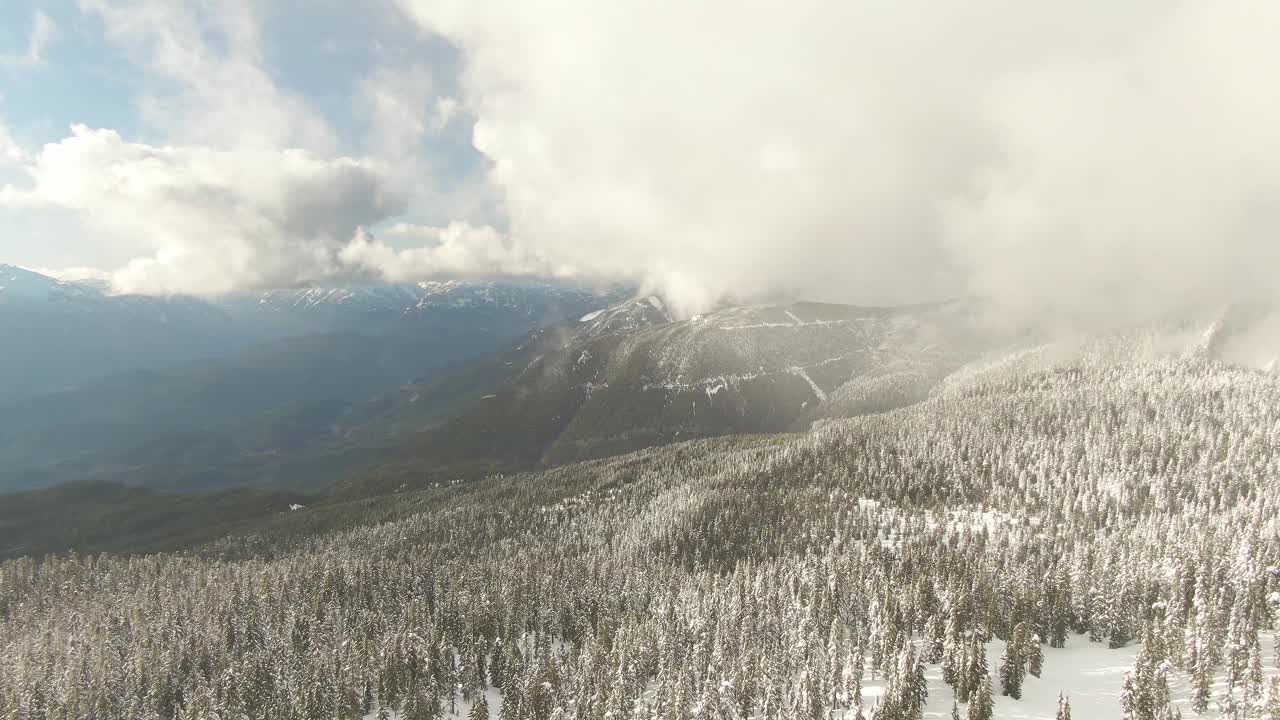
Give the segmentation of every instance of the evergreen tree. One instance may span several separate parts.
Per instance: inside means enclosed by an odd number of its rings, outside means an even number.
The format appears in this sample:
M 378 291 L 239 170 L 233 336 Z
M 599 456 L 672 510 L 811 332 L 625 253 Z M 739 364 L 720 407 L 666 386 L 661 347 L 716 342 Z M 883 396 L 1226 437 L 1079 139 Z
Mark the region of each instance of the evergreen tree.
M 468 720 L 490 720 L 490 709 L 484 689 L 483 688 L 477 691 L 474 701 L 468 715 Z
M 1038 634 L 1031 634 L 1026 651 L 1027 664 L 1026 669 L 1028 673 L 1037 678 L 1041 677 L 1044 657 L 1041 645 L 1042 641 Z
M 967 720 L 992 720 L 994 709 L 994 700 L 990 676 L 984 676 L 979 682 L 974 692 L 972 702 L 969 703 Z

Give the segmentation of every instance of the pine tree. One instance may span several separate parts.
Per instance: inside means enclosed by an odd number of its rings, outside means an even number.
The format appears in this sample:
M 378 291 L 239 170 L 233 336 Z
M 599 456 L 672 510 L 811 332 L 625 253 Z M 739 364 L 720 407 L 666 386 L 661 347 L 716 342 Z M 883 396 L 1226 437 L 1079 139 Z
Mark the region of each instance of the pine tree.
M 1041 677 L 1044 657 L 1041 645 L 1041 637 L 1037 634 L 1032 634 L 1026 651 L 1027 663 L 1026 669 L 1028 673 L 1037 678 Z
M 994 701 L 990 676 L 984 676 L 978 684 L 968 708 L 967 720 L 992 720 L 994 711 Z
M 1023 634 L 1024 628 L 1021 622 L 1010 637 L 1003 652 L 998 669 L 1002 688 L 1002 694 L 1016 700 L 1021 698 L 1021 688 L 1026 669 L 1022 646 L 1025 639 Z
M 1191 698 L 1193 710 L 1198 714 L 1203 714 L 1208 708 L 1211 694 L 1210 675 L 1205 658 L 1200 658 L 1193 672 Z
M 1138 716 L 1138 704 L 1136 683 L 1132 672 L 1125 674 L 1119 701 L 1123 715 L 1124 720 L 1137 720 Z
M 1056 720 L 1071 720 L 1071 711 L 1069 699 L 1062 693 L 1060 693 L 1057 706 Z
M 1219 702 L 1219 709 L 1221 720 L 1240 720 L 1240 710 L 1235 699 L 1233 689 L 1228 687 L 1225 694 Z
M 490 710 L 485 690 L 482 688 L 476 691 L 476 697 L 468 714 L 468 720 L 489 720 L 490 716 Z
M 1256 714 L 1264 720 L 1280 720 L 1280 676 L 1273 676 L 1269 681 L 1266 693 L 1258 712 Z

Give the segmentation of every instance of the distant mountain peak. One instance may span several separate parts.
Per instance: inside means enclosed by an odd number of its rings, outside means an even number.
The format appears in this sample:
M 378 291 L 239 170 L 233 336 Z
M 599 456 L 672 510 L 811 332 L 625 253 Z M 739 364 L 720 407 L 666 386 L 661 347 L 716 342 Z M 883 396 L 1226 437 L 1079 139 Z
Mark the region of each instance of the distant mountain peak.
M 81 297 L 102 295 L 99 291 L 89 286 L 64 281 L 18 266 L 7 264 L 0 264 L 0 302 L 9 300 L 38 301 L 63 297 Z
M 616 305 L 593 312 L 579 318 L 578 336 L 590 338 L 608 334 L 632 332 L 656 325 L 671 323 L 674 319 L 668 311 L 664 302 L 657 296 L 649 295 L 631 299 Z
M 375 284 L 359 286 L 267 290 L 253 296 L 233 296 L 228 302 L 244 302 L 247 298 L 263 308 L 296 311 L 394 312 L 406 314 L 439 308 L 500 308 L 538 314 L 540 309 L 559 302 L 571 305 L 606 303 L 617 300 L 616 294 L 595 299 L 593 293 L 578 287 L 547 281 L 525 280 L 459 280 L 455 279 L 393 284 Z

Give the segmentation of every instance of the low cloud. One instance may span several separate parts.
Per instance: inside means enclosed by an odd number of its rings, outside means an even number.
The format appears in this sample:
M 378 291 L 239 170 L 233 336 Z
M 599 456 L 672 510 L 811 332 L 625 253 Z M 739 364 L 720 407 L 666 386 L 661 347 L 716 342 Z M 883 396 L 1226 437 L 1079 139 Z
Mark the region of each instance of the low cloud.
M 324 282 L 349 272 L 338 256 L 361 228 L 401 212 L 404 200 L 387 181 L 385 169 L 367 161 L 346 158 L 322 159 L 302 150 L 219 150 L 197 146 L 161 147 L 126 142 L 114 131 L 75 126 L 70 137 L 44 147 L 27 168 L 32 183 L 28 189 L 10 190 L 9 204 L 50 205 L 75 210 L 87 225 L 116 243 L 142 244 L 148 251 L 110 276 L 120 291 L 151 293 L 191 292 L 213 294 L 247 288 L 282 287 Z
M 395 282 L 437 277 L 552 276 L 557 274 L 572 275 L 572 269 L 556 269 L 528 250 L 520 247 L 490 226 L 474 227 L 466 223 L 454 223 L 442 228 L 401 223 L 390 227 L 384 234 L 409 246 L 405 249 L 398 249 L 365 233 L 360 233 L 338 256 L 346 266 Z
M 644 0 L 530 3 L 513 0 L 400 0 L 423 29 L 454 41 L 466 61 L 460 100 L 475 120 L 474 144 L 494 165 L 488 178 L 509 218 L 510 238 L 551 261 L 587 274 L 635 278 L 668 292 L 686 313 L 720 298 L 751 298 L 771 291 L 853 302 L 896 302 L 973 292 L 1077 312 L 1126 314 L 1275 294 L 1280 146 L 1274 140 L 1280 107 L 1271 72 L 1280 60 L 1280 6 L 1258 0 L 1028 4 L 1011 0 L 757 3 Z
M 452 44 L 447 63 L 409 44 L 378 55 L 351 90 L 350 126 L 336 131 L 309 98 L 279 85 L 265 34 L 272 6 L 246 1 L 79 0 L 110 41 L 145 72 L 139 98 L 142 143 L 78 125 L 70 137 L 41 149 L 19 147 L 0 131 L 0 207 L 64 207 L 132 261 L 112 277 L 128 290 L 212 292 L 349 279 L 550 275 L 634 283 L 667 296 L 678 313 L 691 314 L 716 303 L 788 296 L 856 303 L 900 303 L 974 294 L 1091 317 L 1133 317 L 1277 296 L 1280 213 L 1280 101 L 1270 72 L 1280 61 L 1280 6 L 1260 0 L 1019 3 L 1012 0 L 905 0 L 865 3 L 624 0 L 602 3 L 502 0 L 394 0 L 425 34 L 422 48 Z

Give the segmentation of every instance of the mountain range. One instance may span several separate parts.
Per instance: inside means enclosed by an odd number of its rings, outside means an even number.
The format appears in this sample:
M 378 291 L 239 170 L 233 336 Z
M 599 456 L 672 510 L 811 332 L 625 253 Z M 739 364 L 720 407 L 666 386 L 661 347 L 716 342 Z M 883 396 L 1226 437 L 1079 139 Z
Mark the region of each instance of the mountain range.
M 95 285 L 65 282 L 12 266 L 0 266 L 0 334 L 6 341 L 0 371 L 0 490 L 91 478 L 120 479 L 137 484 L 180 489 L 281 480 L 299 462 L 299 475 L 310 475 L 316 461 L 338 473 L 344 462 L 314 460 L 307 453 L 334 449 L 339 419 L 374 396 L 427 378 L 474 357 L 493 353 L 534 329 L 610 306 L 626 295 L 616 291 L 601 293 L 556 283 L 534 282 L 456 281 L 346 288 L 279 290 L 211 299 L 114 295 Z
M 726 307 L 689 318 L 673 317 L 662 298 L 617 290 L 598 292 L 555 283 L 454 281 L 344 288 L 284 289 L 212 299 L 124 296 L 6 266 L 0 269 L 0 320 L 13 349 L 0 357 L 6 391 L 0 401 L 0 491 L 37 488 L 68 482 L 111 482 L 163 491 L 209 491 L 235 486 L 361 497 L 458 478 L 572 463 L 696 438 L 803 431 L 817 421 L 883 412 L 923 402 L 959 369 L 1039 345 L 1048 333 L 1003 321 L 986 301 L 968 300 L 900 307 L 864 307 L 803 302 Z M 1211 357 L 1263 366 L 1275 315 L 1259 308 L 1230 308 L 1215 315 L 1138 331 L 1148 345 L 1171 345 Z

